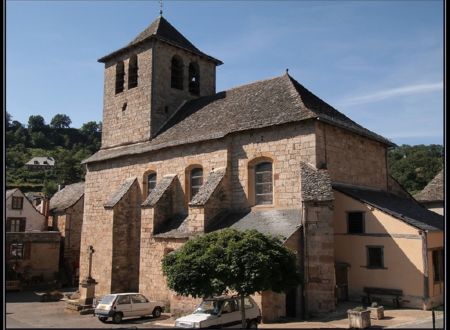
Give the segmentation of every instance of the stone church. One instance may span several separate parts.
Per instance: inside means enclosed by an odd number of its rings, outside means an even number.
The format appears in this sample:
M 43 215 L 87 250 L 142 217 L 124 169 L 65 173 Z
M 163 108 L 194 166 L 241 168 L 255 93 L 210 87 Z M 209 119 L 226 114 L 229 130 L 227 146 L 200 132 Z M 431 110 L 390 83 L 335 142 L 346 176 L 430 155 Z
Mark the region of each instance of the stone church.
M 197 235 L 227 227 L 240 230 L 253 229 L 281 237 L 286 245 L 297 252 L 299 265 L 304 275 L 304 284 L 297 289 L 281 294 L 262 292 L 256 297 L 266 321 L 288 316 L 334 311 L 336 300 L 336 262 L 346 262 L 336 258 L 334 184 L 373 191 L 412 201 L 387 172 L 387 148 L 393 145 L 389 140 L 362 127 L 313 94 L 288 74 L 216 92 L 216 67 L 224 63 L 198 49 L 161 16 L 126 46 L 99 59 L 105 66 L 102 148 L 83 162 L 86 166 L 84 215 L 81 244 L 80 279 L 87 277 L 89 265 L 88 246 L 95 248 L 92 258 L 92 276 L 98 282 L 95 295 L 100 296 L 112 292 L 138 291 L 154 299 L 164 300 L 173 313 L 191 312 L 197 300 L 178 296 L 167 288 L 161 269 L 161 258 Z M 359 295 L 348 285 L 348 295 Z M 417 221 L 428 222 L 426 215 Z

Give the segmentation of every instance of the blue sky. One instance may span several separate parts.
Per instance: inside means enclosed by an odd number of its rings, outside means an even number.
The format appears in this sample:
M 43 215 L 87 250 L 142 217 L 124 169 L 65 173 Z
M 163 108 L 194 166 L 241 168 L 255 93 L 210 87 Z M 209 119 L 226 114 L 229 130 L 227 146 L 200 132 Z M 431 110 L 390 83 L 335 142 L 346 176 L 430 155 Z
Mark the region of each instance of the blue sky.
M 225 62 L 217 70 L 217 91 L 259 80 L 282 75 L 288 67 L 290 75 L 318 96 L 363 126 L 390 139 L 397 144 L 443 144 L 443 1 L 213 1 L 167 1 L 163 2 L 165 18 L 202 51 Z M 159 15 L 159 1 L 38 1 L 6 0 L 6 80 L 7 110 L 14 119 L 26 124 L 30 115 L 42 115 L 48 124 L 56 113 L 66 113 L 72 120 L 72 127 L 80 127 L 85 121 L 102 121 L 103 85 L 103 66 L 97 59 L 127 44 Z

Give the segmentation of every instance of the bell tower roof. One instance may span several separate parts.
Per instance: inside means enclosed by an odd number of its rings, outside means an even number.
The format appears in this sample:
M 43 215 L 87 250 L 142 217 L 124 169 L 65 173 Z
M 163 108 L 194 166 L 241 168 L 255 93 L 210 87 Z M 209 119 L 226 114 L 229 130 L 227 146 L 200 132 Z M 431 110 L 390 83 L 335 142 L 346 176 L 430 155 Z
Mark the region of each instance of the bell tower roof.
M 223 62 L 202 52 L 197 48 L 174 27 L 163 17 L 161 15 L 155 20 L 131 42 L 127 45 L 99 59 L 98 62 L 104 63 L 110 59 L 151 39 L 156 39 L 171 45 L 177 47 L 206 58 L 212 61 L 217 65 L 223 64 Z

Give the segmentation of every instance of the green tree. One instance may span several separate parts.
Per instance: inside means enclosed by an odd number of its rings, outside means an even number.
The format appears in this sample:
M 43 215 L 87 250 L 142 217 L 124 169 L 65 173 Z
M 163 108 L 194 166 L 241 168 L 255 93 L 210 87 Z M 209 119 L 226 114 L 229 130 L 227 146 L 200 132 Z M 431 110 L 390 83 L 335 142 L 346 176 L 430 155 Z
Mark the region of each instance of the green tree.
M 261 291 L 270 290 L 277 292 L 282 292 L 300 284 L 301 278 L 297 266 L 294 252 L 285 247 L 278 238 L 265 235 L 254 230 L 244 231 L 238 231 L 231 228 L 202 235 L 189 241 L 178 250 L 168 254 L 162 260 L 163 273 L 167 278 L 168 287 L 183 296 L 204 297 L 223 294 L 232 291 L 237 292 L 241 300 L 242 328 L 246 327 L 245 320 L 244 297 Z
M 50 123 L 50 126 L 53 128 L 69 128 L 72 122 L 69 116 L 64 114 L 56 114 L 52 119 Z
M 423 189 L 436 175 L 443 168 L 443 154 L 444 150 L 442 145 L 417 145 L 413 146 L 407 145 L 401 145 L 401 146 L 391 149 L 388 154 L 388 164 L 389 172 L 409 193 L 414 194 Z
M 28 124 L 28 130 L 31 131 L 39 131 L 43 130 L 46 126 L 45 121 L 43 117 L 39 115 L 33 115 L 29 117 Z

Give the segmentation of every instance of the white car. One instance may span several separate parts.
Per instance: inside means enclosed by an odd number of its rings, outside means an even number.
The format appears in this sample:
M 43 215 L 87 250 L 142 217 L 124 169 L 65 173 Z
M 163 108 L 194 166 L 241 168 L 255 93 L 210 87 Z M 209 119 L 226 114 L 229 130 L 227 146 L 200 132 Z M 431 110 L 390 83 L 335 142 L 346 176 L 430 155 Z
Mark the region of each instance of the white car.
M 124 317 L 140 317 L 150 315 L 156 318 L 160 316 L 164 308 L 164 303 L 159 301 L 149 301 L 144 295 L 137 293 L 117 293 L 113 294 L 108 294 L 101 298 L 94 311 L 94 316 L 98 317 L 100 321 L 104 322 L 111 316 L 113 323 L 120 323 Z
M 240 297 L 234 296 L 221 296 L 219 297 L 204 299 L 202 302 L 192 314 L 176 319 L 175 323 L 175 327 L 180 328 L 210 328 L 232 327 L 241 328 L 242 326 L 240 306 Z M 251 297 L 245 297 L 244 301 L 246 324 L 247 328 L 257 328 L 259 323 L 261 322 L 261 313 L 259 307 Z

